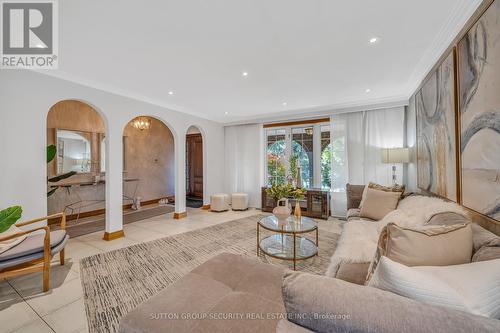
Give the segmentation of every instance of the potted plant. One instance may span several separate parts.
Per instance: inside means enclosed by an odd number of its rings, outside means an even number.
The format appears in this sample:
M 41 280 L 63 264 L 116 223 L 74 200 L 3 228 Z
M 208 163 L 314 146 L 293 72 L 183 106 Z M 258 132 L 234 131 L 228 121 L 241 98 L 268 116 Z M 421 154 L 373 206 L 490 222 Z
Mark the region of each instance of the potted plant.
M 55 193 L 59 186 L 49 185 L 49 183 L 55 183 L 70 177 L 76 174 L 76 172 L 75 171 L 71 171 L 51 178 L 48 178 L 47 180 L 49 188 L 47 192 L 47 197 L 49 197 L 53 194 Z M 51 162 L 55 158 L 57 151 L 57 149 L 55 145 L 50 145 L 46 147 L 47 164 Z

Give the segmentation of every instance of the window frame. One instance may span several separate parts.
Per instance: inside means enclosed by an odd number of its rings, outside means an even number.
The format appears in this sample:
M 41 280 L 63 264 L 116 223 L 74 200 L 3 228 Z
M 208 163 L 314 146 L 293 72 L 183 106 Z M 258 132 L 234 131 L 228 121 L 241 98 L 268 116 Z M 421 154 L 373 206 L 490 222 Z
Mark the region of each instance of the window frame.
M 264 127 L 264 153 L 265 155 L 264 160 L 265 164 L 264 171 L 264 183 L 266 187 L 272 186 L 269 182 L 268 163 L 268 139 L 270 131 L 285 130 L 285 153 L 284 157 L 285 161 L 285 170 L 287 176 L 290 170 L 290 158 L 292 154 L 292 140 L 293 142 L 292 130 L 295 129 L 313 128 L 313 158 L 312 169 L 309 171 L 313 174 L 311 178 L 313 182 L 309 188 L 322 189 L 321 168 L 321 157 L 322 153 L 321 144 L 321 128 L 327 125 L 330 129 L 330 121 L 323 121 L 321 122 L 316 122 L 312 123 L 308 122 L 300 123 L 291 123 L 285 126 L 282 125 L 274 127 Z

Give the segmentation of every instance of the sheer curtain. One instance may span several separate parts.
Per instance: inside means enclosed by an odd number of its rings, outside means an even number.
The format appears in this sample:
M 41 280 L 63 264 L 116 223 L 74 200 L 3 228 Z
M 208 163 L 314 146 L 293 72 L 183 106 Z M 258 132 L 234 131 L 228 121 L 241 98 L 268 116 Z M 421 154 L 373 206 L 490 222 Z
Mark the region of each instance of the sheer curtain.
M 239 126 L 231 126 L 225 127 L 225 191 L 229 194 L 236 192 L 243 192 L 249 194 L 249 207 L 261 208 L 261 188 L 264 177 L 263 173 L 265 156 L 263 138 L 263 130 L 262 125 L 243 125 Z
M 331 201 L 332 216 L 346 216 L 346 200 L 345 187 L 346 183 L 357 184 L 366 184 L 371 181 L 383 184 L 392 184 L 392 165 L 382 163 L 381 154 L 381 148 L 404 147 L 404 107 L 374 110 L 335 115 L 331 116 L 330 122 L 331 126 L 331 133 L 333 151 L 332 166 L 332 190 Z M 396 165 L 396 171 L 398 182 L 402 183 L 402 165 Z

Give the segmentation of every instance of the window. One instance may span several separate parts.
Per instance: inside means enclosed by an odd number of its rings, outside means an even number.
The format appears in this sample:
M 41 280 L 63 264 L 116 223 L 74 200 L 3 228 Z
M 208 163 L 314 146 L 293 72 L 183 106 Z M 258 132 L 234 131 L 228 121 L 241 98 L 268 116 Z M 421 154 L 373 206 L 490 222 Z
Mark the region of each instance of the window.
M 290 174 L 296 181 L 298 171 L 300 170 L 301 187 L 306 188 L 313 187 L 313 171 L 314 173 L 313 164 L 313 127 L 307 127 L 305 128 L 292 128 L 292 140 L 291 144 L 292 150 L 290 160 Z
M 309 124 L 301 126 L 292 126 L 280 128 L 270 128 L 266 130 L 266 136 L 267 140 L 266 145 L 267 149 L 266 154 L 266 175 L 267 185 L 280 184 L 284 184 L 289 181 L 294 182 L 299 178 L 303 188 L 318 188 L 329 189 L 331 186 L 331 161 L 330 128 L 329 124 L 321 123 L 323 124 Z
M 286 177 L 286 133 L 284 129 L 273 129 L 267 131 L 267 147 L 266 151 L 267 159 L 267 185 L 280 184 L 284 184 Z

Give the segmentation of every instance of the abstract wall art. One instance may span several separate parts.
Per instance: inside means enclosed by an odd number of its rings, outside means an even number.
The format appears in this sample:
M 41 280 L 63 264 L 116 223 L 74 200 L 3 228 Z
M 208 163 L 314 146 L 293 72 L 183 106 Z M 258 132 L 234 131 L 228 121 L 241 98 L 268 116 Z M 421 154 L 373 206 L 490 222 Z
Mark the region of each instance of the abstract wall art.
M 417 185 L 421 189 L 457 202 L 456 132 L 455 97 L 454 91 L 455 87 L 454 62 L 453 51 L 443 61 L 430 75 L 415 96 L 415 104 L 417 115 Z
M 500 1 L 494 1 L 463 38 L 459 41 L 457 49 L 458 55 L 459 90 L 460 138 L 462 202 L 464 206 L 500 222 Z

